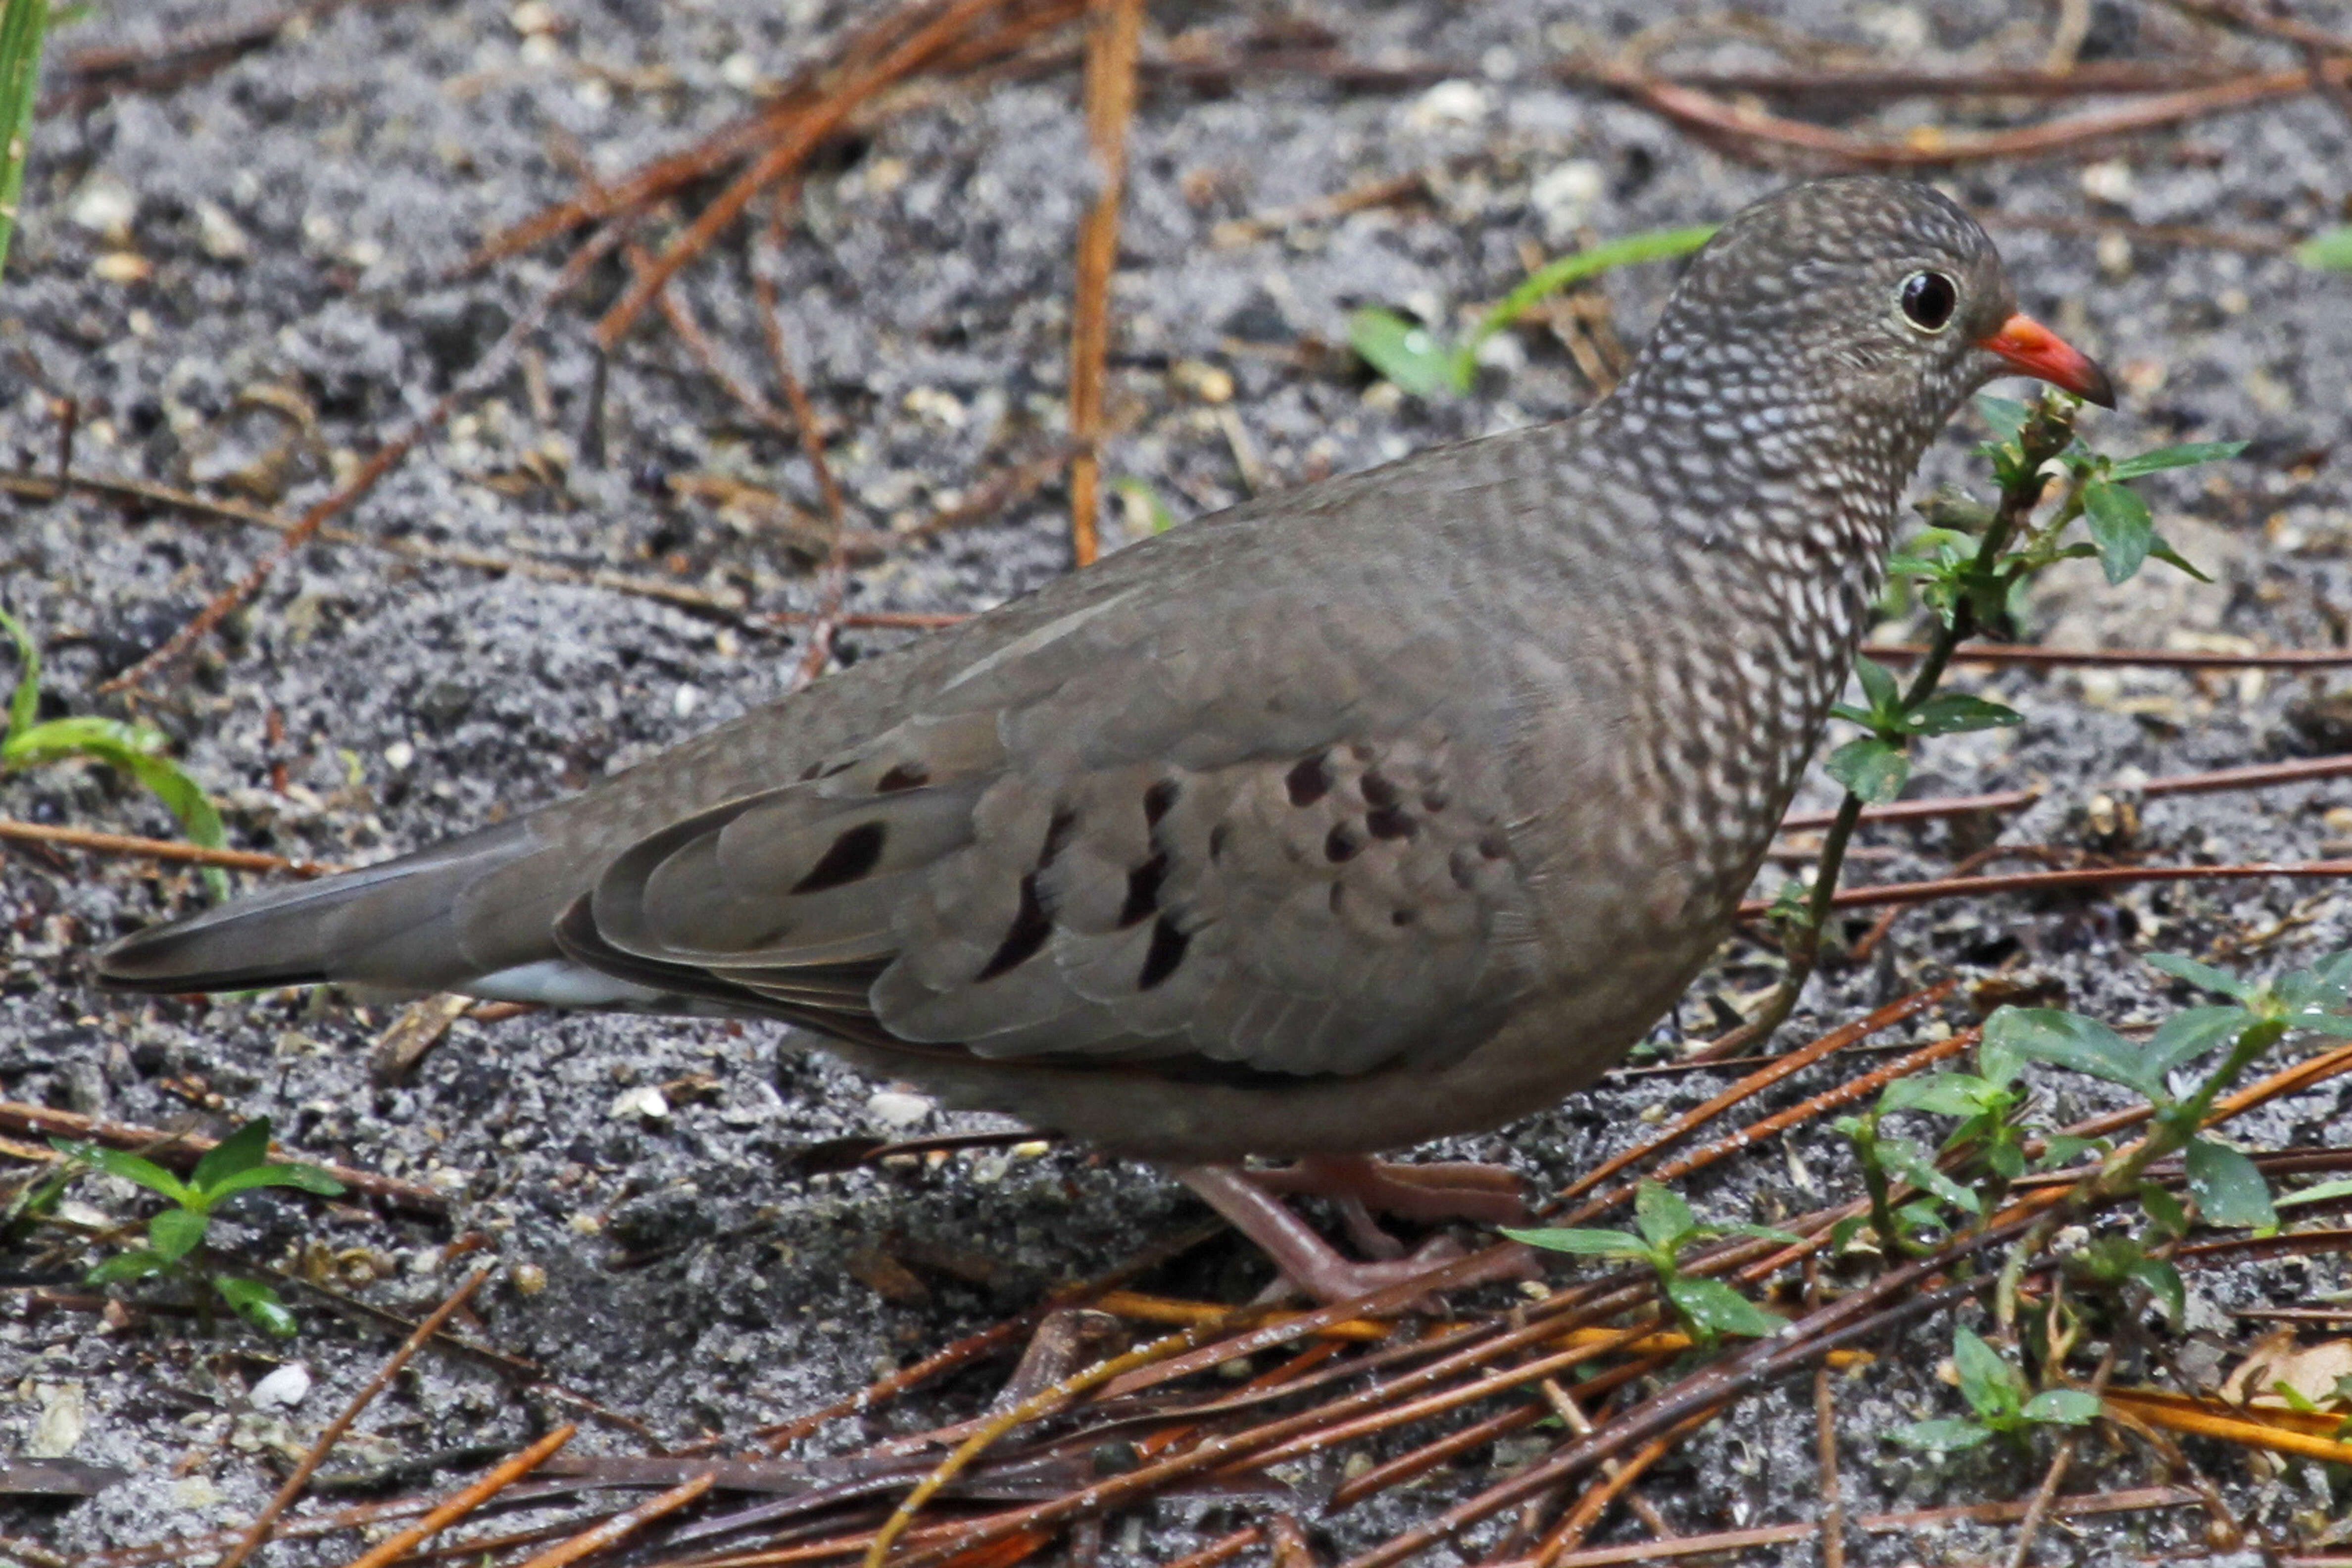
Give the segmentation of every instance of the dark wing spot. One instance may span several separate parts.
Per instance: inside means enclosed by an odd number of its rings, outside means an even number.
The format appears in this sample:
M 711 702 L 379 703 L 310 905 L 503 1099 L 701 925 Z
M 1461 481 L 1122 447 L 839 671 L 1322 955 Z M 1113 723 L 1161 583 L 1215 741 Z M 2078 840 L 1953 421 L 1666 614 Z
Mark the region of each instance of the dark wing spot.
M 817 779 L 824 773 L 824 763 L 821 761 L 807 766 L 799 776 L 799 782 L 809 782 Z
M 876 786 L 878 793 L 892 793 L 919 787 L 929 782 L 929 769 L 919 762 L 909 761 L 897 763 L 881 776 Z
M 986 982 L 1023 963 L 1044 947 L 1053 931 L 1052 921 L 1044 911 L 1036 887 L 1036 873 L 1024 874 L 1020 884 L 1020 906 L 998 950 L 977 974 L 976 982 Z
M 1410 909 L 1400 907 L 1391 910 L 1391 918 L 1392 926 L 1401 928 L 1411 925 L 1416 918 L 1414 912 Z
M 1040 850 L 1035 869 L 1042 871 L 1049 868 L 1066 846 L 1074 832 L 1076 822 L 1076 813 L 1066 806 L 1057 806 L 1050 818 L 1047 832 Z
M 1189 945 L 1190 936 L 1179 929 L 1168 916 L 1162 914 L 1155 923 L 1150 945 L 1137 982 L 1139 990 L 1149 991 L 1164 982 L 1179 966 Z
M 1433 814 L 1444 811 L 1451 799 L 1442 790 L 1433 787 L 1424 791 L 1421 798 L 1423 810 Z
M 1488 831 L 1478 839 L 1476 847 L 1481 855 L 1489 860 L 1499 860 L 1505 858 L 1508 852 L 1507 841 L 1500 831 Z
M 1158 893 L 1169 869 L 1169 857 L 1163 850 L 1129 872 L 1126 899 L 1118 921 L 1118 929 L 1128 929 L 1156 912 Z
M 1230 836 L 1230 824 L 1220 822 L 1213 827 L 1208 841 L 1208 857 L 1213 864 L 1221 861 Z
M 1466 891 L 1475 888 L 1476 871 L 1467 850 L 1456 847 L 1449 857 L 1448 865 L 1452 880 L 1460 889 Z
M 1353 829 L 1347 822 L 1333 825 L 1327 837 L 1324 848 L 1327 860 L 1335 863 L 1342 863 L 1353 858 L 1362 847 L 1362 843 Z
M 1391 805 L 1379 808 L 1369 813 L 1366 818 L 1366 826 L 1376 837 L 1383 839 L 1411 838 L 1417 831 L 1417 825 L 1414 819 L 1397 807 Z
M 1368 770 L 1360 776 L 1359 786 L 1362 798 L 1368 805 L 1377 809 L 1394 805 L 1402 797 L 1397 786 L 1376 770 Z
M 1150 786 L 1143 796 L 1143 807 L 1147 826 L 1156 826 L 1176 802 L 1180 792 L 1180 785 L 1176 780 L 1161 780 Z
M 881 821 L 871 821 L 849 828 L 837 837 L 820 859 L 789 891 L 795 895 L 820 892 L 852 882 L 869 873 L 878 862 L 886 841 L 886 826 Z
M 1318 752 L 1296 763 L 1285 776 L 1289 802 L 1295 806 L 1305 807 L 1322 798 L 1331 787 L 1333 781 L 1327 752 Z

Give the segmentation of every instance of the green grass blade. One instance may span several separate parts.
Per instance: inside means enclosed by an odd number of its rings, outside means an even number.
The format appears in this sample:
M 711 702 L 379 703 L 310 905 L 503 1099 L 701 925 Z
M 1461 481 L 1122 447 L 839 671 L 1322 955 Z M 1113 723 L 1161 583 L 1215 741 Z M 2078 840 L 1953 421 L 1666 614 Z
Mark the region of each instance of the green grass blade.
M 1715 234 L 1717 225 L 1698 226 L 1646 231 L 1615 239 L 1552 261 L 1530 273 L 1485 316 L 1455 353 L 1464 365 L 1475 364 L 1475 353 L 1486 340 L 1513 324 L 1539 300 L 1557 291 L 1618 267 L 1684 256 L 1700 247 Z
M 4 268 L 18 215 L 37 86 L 38 62 L 48 19 L 47 0 L 0 0 L 0 270 Z
M 18 678 L 8 704 L 6 727 L 0 731 L 0 746 L 4 746 L 32 727 L 37 712 L 41 669 L 37 646 L 19 623 L 4 611 L 0 611 L 0 631 L 5 631 L 14 646 L 18 666 Z M 5 259 L 5 252 L 0 250 L 0 259 Z

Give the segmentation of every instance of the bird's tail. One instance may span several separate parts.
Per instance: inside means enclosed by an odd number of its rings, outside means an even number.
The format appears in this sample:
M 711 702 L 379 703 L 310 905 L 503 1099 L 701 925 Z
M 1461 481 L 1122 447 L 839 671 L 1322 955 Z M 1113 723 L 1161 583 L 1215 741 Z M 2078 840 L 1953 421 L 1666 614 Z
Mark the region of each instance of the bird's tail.
M 249 897 L 119 941 L 97 956 L 98 977 L 111 989 L 154 994 L 240 990 L 338 982 L 397 992 L 473 990 L 485 976 L 560 956 L 552 937 L 555 907 L 535 921 L 530 910 L 511 907 L 517 897 L 529 903 L 533 878 L 513 875 L 540 847 L 528 822 L 520 818 L 381 865 Z

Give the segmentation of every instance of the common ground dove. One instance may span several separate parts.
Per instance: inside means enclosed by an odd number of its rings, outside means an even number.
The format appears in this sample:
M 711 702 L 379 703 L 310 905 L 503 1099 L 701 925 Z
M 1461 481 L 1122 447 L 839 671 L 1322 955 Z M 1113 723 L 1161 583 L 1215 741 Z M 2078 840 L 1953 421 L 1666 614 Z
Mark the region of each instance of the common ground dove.
M 2108 403 L 2095 365 L 2021 313 L 1987 235 L 1926 185 L 1861 176 L 1801 184 L 1738 213 L 1688 266 L 1648 343 L 1617 389 L 1575 418 L 1445 447 L 1192 521 L 952 629 L 856 666 L 571 798 L 381 866 L 237 901 L 116 943 L 99 961 L 108 984 L 157 994 L 332 982 L 585 1007 L 769 1016 L 805 1026 L 861 1068 L 1172 1168 L 1314 1294 L 1342 1300 L 1419 1268 L 1364 1217 L 1364 1204 L 1420 1217 L 1507 1217 L 1518 1200 L 1486 1167 L 1376 1164 L 1369 1152 L 1496 1125 L 1547 1107 L 1609 1068 L 1673 1004 L 1723 937 L 1818 738 L 1876 597 L 1897 498 L 1927 443 L 1972 389 L 2019 371 Z M 1344 1259 L 1271 1194 L 1328 1191 L 1379 1261 Z M 1286 1171 L 1245 1171 L 1248 1155 L 1297 1159 Z

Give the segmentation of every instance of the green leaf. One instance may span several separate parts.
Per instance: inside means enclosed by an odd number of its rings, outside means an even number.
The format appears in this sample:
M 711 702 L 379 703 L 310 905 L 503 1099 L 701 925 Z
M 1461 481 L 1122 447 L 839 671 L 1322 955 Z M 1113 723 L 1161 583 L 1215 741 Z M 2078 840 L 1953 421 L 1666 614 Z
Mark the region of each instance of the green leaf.
M 1954 1419 L 1939 1419 L 1909 1423 L 1888 1433 L 1891 1439 L 1906 1447 L 1924 1451 L 1952 1452 L 1972 1448 L 1990 1439 L 1994 1435 L 1990 1428 L 1974 1422 Z
M 1854 663 L 1854 671 L 1873 714 L 1891 716 L 1899 710 L 1899 690 L 1895 678 L 1885 667 L 1865 657 L 1857 657 Z
M 1990 1418 L 2013 1418 L 2020 1414 L 2028 1390 L 2023 1375 L 1975 1331 L 1963 1325 L 1956 1327 L 1953 1358 L 1962 1394 L 1979 1415 Z
M 1983 1026 L 1986 1040 L 2030 1059 L 2051 1063 L 2137 1089 L 2154 1102 L 2167 1094 L 2161 1079 L 2148 1074 L 2140 1050 L 2103 1023 L 2067 1011 L 2004 1006 L 1996 1010 Z
M 2170 1263 L 2152 1258 L 2142 1259 L 2133 1266 L 2130 1275 L 2148 1289 L 2154 1298 L 2164 1305 L 2170 1322 L 2177 1328 L 2184 1323 L 2186 1308 L 2185 1288 L 2178 1269 Z
M 1776 1334 L 1786 1326 L 1786 1320 L 1749 1300 L 1722 1280 L 1704 1278 L 1676 1278 L 1665 1283 L 1664 1292 L 1676 1310 L 1693 1324 L 1707 1331 L 1759 1338 Z
M 215 1202 L 239 1192 L 264 1187 L 292 1188 L 324 1196 L 338 1196 L 347 1190 L 342 1183 L 318 1166 L 297 1163 L 278 1163 L 242 1172 L 230 1176 L 210 1190 Z
M 2297 247 L 2294 253 L 2294 258 L 2305 267 L 2315 269 L 2352 270 L 2352 226 L 2343 226 L 2323 231 Z
M 1832 777 L 1866 804 L 1880 804 L 1898 796 L 1907 781 L 1910 763 L 1906 754 L 1898 747 L 1872 735 L 1854 739 L 1837 748 L 1823 765 Z
M 2185 1236 L 2189 1228 L 2187 1212 L 2178 1197 L 2168 1190 L 2152 1182 L 2141 1182 L 2137 1189 L 2142 1208 L 2155 1226 L 2167 1237 L 2176 1238 Z
M 226 1276 L 215 1276 L 212 1282 L 218 1294 L 239 1315 L 272 1334 L 289 1338 L 297 1332 L 299 1325 L 293 1314 L 271 1288 L 261 1282 Z
M 2070 1165 L 2100 1146 L 2097 1141 L 2067 1134 L 2052 1133 L 2045 1138 L 2043 1152 L 2035 1163 L 2040 1169 L 2049 1170 Z
M 2259 1170 L 2245 1154 L 2207 1138 L 2197 1138 L 2189 1144 L 2185 1155 L 2189 1185 L 2206 1224 L 2218 1227 L 2274 1228 L 2278 1219 L 2265 1182 Z
M 2101 1400 L 2084 1389 L 2045 1389 L 2025 1403 L 2021 1414 L 2028 1420 L 2048 1424 L 2082 1426 L 2097 1417 L 2101 1409 Z
M 1772 1241 L 1785 1245 L 1805 1246 L 1808 1238 L 1784 1229 L 1755 1224 L 1740 1223 L 1704 1227 L 1717 1235 Z
M 1501 1234 L 1527 1245 L 1546 1250 L 1580 1255 L 1631 1258 L 1648 1258 L 1651 1250 L 1639 1237 L 1621 1230 L 1582 1228 L 1521 1228 L 1501 1227 Z
M 1699 1229 L 1692 1210 L 1678 1194 L 1659 1183 L 1643 1179 L 1636 1187 L 1635 1205 L 1637 1229 L 1654 1248 L 1671 1255 Z
M 37 97 L 38 68 L 44 36 L 54 22 L 45 0 L 19 0 L 0 5 L 0 265 L 4 267 L 21 206 L 23 179 Z
M 5 612 L 0 612 L 0 630 L 4 630 L 13 643 L 18 666 L 18 677 L 8 704 L 6 727 L 0 734 L 0 742 L 13 742 L 22 732 L 33 727 L 37 712 L 41 668 L 37 647 L 17 621 Z
M 2165 1020 L 2150 1038 L 2142 1055 L 2147 1072 L 2159 1078 L 2235 1038 L 2244 1028 L 2255 1021 L 2248 1010 L 2239 1006 L 2205 1006 L 2187 1009 Z
M 2126 486 L 2095 479 L 2083 487 L 2082 496 L 2086 521 L 2108 583 L 2117 585 L 2134 575 L 2140 568 L 2156 541 L 2150 514 L 2146 503 Z
M 128 1282 L 164 1272 L 172 1267 L 171 1260 L 149 1249 L 142 1247 L 129 1249 L 103 1261 L 87 1272 L 85 1281 L 93 1286 L 103 1286 Z
M 2017 438 L 2029 415 L 2029 409 L 2025 404 L 1987 394 L 1979 394 L 1974 399 L 1975 406 L 2000 442 L 2010 442 Z
M 1444 393 L 1458 395 L 1468 391 L 1469 378 L 1457 373 L 1456 360 L 1428 329 L 1382 307 L 1363 307 L 1349 318 L 1349 345 L 1378 373 L 1409 394 L 1429 399 Z
M 2323 1183 L 2277 1197 L 2273 1201 L 2274 1207 L 2281 1208 L 2352 1196 L 2352 1178 Z
M 1878 1106 L 1882 1111 L 1919 1110 L 1944 1116 L 1967 1117 L 1982 1113 L 1996 1098 L 2006 1099 L 2006 1090 L 1984 1079 L 1961 1073 L 1946 1073 L 1895 1079 L 1882 1091 Z
M 189 1186 L 208 1195 L 227 1177 L 262 1166 L 267 1160 L 271 1131 L 270 1120 L 264 1116 L 242 1124 L 204 1154 L 190 1173 Z
M 1905 729 L 1912 733 L 1929 737 L 2021 724 L 2023 716 L 2004 705 L 1969 694 L 1950 692 L 1936 694 L 1905 715 Z
M 2160 534 L 2153 535 L 2149 553 L 2152 557 L 2171 566 L 2200 583 L 2210 584 L 2214 579 L 2179 553 Z
M 1854 1215 L 1840 1220 L 1831 1229 L 1828 1244 L 1832 1256 L 1843 1254 L 1853 1241 L 1870 1223 L 1866 1215 Z
M 2243 440 L 2182 444 L 2156 449 L 2116 462 L 2109 470 L 2109 478 L 2120 481 L 2162 470 L 2198 465 L 2234 458 L 2250 445 Z
M 0 747 L 0 765 L 21 767 L 74 758 L 90 758 L 131 774 L 167 807 L 191 842 L 208 847 L 222 847 L 226 839 L 217 810 L 199 784 L 163 753 L 169 739 L 152 727 L 85 715 L 54 720 L 11 735 Z M 215 898 L 225 898 L 229 891 L 226 875 L 218 867 L 202 868 L 203 879 Z
M 172 1208 L 161 1212 L 149 1222 L 149 1242 L 153 1251 L 168 1261 L 175 1261 L 186 1256 L 203 1242 L 209 1224 L 207 1215 L 200 1211 L 184 1208 Z
M 110 1175 L 127 1180 L 155 1192 L 176 1203 L 185 1203 L 193 1194 L 176 1175 L 143 1157 L 83 1142 L 52 1139 L 52 1146 L 69 1157 L 82 1161 Z
M 1917 1143 L 1906 1138 L 1882 1136 L 1878 1149 L 1879 1163 L 1889 1174 L 1904 1180 L 1973 1215 L 1981 1213 L 1981 1203 L 1977 1194 L 1937 1168 L 1932 1160 Z
M 2168 953 L 2149 953 L 2144 960 L 2148 965 L 2167 974 L 2205 990 L 2215 992 L 2242 1002 L 2254 994 L 2256 986 L 2227 972 L 2180 954 Z

